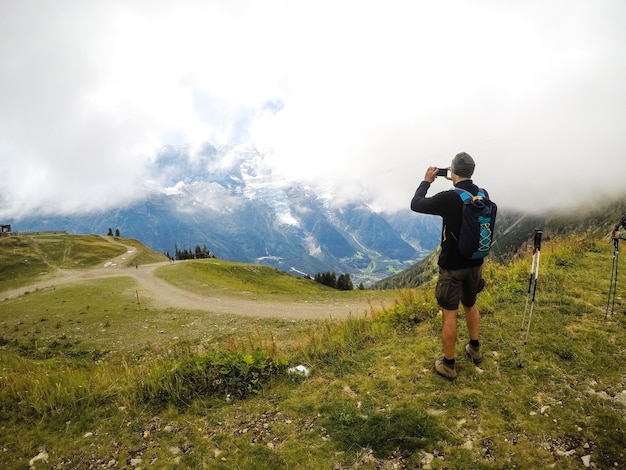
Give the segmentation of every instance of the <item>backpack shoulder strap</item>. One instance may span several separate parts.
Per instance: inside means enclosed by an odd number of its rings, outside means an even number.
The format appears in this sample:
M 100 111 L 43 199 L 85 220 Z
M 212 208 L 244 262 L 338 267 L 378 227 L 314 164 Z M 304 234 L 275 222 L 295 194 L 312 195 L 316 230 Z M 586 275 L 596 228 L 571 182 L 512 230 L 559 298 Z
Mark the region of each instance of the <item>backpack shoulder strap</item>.
M 454 190 L 462 199 L 466 199 L 468 196 L 471 197 L 472 197 L 471 193 L 461 188 L 459 188 L 455 187 Z
M 464 202 L 469 199 L 476 199 L 474 198 L 482 199 L 486 197 L 482 190 L 479 190 L 478 194 L 475 196 L 468 191 L 461 188 L 454 188 L 455 192 L 460 196 L 463 202 Z

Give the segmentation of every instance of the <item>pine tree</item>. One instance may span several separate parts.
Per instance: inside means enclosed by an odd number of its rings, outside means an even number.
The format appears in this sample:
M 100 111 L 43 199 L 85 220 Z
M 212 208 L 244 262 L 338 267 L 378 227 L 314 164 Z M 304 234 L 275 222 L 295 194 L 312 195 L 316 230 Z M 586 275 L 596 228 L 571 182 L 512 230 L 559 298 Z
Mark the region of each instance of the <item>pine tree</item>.
M 349 274 L 345 273 L 341 275 L 340 275 L 337 280 L 337 289 L 344 290 L 353 290 L 353 284 Z

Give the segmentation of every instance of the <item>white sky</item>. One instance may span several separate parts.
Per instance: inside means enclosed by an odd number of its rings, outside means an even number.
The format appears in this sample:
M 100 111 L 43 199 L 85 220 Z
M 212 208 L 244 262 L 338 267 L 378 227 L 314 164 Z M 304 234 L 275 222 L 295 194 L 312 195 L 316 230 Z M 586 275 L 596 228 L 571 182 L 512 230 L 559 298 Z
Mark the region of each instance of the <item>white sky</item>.
M 269 155 L 281 174 L 339 187 L 345 192 L 369 194 L 378 208 L 406 208 L 428 165 L 447 166 L 456 152 L 468 151 L 477 161 L 475 181 L 486 188 L 500 206 L 544 210 L 607 194 L 626 192 L 626 3 L 621 0 L 519 0 L 376 1 L 360 0 L 209 0 L 90 0 L 0 0 L 0 217 L 11 217 L 23 212 L 85 210 L 130 200 L 141 189 L 147 163 L 161 145 L 209 141 L 215 145 L 250 142 Z M 450 187 L 444 180 L 434 183 L 431 193 Z

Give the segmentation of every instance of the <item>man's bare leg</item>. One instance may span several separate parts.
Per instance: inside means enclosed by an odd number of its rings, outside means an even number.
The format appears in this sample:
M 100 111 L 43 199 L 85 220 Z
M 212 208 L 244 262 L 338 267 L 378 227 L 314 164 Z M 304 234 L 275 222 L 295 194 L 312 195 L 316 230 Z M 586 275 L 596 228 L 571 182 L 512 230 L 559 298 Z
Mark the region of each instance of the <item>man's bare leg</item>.
M 464 307 L 465 313 L 465 317 L 469 335 L 470 340 L 478 340 L 479 336 L 479 324 L 480 318 L 479 311 L 476 305 L 469 307 Z
M 442 338 L 444 357 L 449 360 L 455 359 L 455 349 L 457 334 L 457 320 L 458 310 L 450 310 L 442 309 Z

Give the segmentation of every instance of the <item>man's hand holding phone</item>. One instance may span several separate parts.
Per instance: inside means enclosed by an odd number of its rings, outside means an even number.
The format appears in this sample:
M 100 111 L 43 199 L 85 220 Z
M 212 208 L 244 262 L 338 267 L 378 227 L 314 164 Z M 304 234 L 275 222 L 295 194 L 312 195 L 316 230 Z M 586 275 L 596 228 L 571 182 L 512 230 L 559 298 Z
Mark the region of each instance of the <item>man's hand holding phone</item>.
M 433 183 L 437 177 L 443 177 L 449 180 L 452 180 L 449 176 L 449 167 L 445 168 L 440 168 L 432 166 L 427 169 L 424 180 L 430 183 Z

